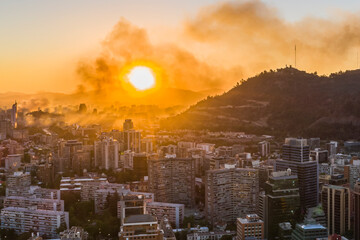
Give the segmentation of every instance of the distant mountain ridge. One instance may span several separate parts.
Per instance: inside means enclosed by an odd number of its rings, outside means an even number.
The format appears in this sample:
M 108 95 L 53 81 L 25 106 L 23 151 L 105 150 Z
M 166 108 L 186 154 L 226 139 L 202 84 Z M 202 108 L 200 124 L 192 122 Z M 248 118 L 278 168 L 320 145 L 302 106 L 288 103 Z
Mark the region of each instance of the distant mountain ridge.
M 328 76 L 320 76 L 288 67 L 274 71 L 264 72 L 243 82 L 220 96 L 210 97 L 199 102 L 180 114 L 162 121 L 161 126 L 170 129 L 198 129 L 221 130 L 236 130 L 259 134 L 268 134 L 286 136 L 318 136 L 323 138 L 346 139 L 360 139 L 360 70 L 335 73 Z
M 16 100 L 19 104 L 20 108 L 24 108 L 32 110 L 36 110 L 39 108 L 43 109 L 60 105 L 77 105 L 81 103 L 85 103 L 97 106 L 102 106 L 104 107 L 114 105 L 157 105 L 162 107 L 183 106 L 184 108 L 199 101 L 205 97 L 221 91 L 220 89 L 211 89 L 204 91 L 193 91 L 184 89 L 170 88 L 165 88 L 140 98 L 131 96 L 124 91 L 118 93 L 114 92 L 110 93 L 112 96 L 108 97 L 108 93 L 91 91 L 74 93 L 41 92 L 32 94 L 13 92 L 0 93 L 0 107 L 9 108 Z

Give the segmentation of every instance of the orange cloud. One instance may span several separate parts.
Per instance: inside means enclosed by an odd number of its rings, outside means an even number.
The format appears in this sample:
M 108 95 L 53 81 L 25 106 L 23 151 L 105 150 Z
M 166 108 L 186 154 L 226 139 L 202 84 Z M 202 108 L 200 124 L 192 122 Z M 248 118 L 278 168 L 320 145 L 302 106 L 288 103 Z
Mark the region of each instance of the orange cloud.
M 281 67 L 286 64 L 294 66 L 294 46 L 297 45 L 297 67 L 311 72 L 315 71 L 326 74 L 336 71 L 356 68 L 356 53 L 360 43 L 360 16 L 353 14 L 339 14 L 327 20 L 310 17 L 295 23 L 287 22 L 278 15 L 277 11 L 260 1 L 235 1 L 212 5 L 201 10 L 197 16 L 185 23 L 185 33 L 186 37 L 197 44 L 201 43 L 202 49 L 212 49 L 208 51 L 209 58 L 216 58 L 228 66 L 240 65 L 247 77 L 267 69 Z
M 208 65 L 206 62 L 198 60 L 193 54 L 173 44 L 166 44 L 156 45 L 151 43 L 145 30 L 135 26 L 122 18 L 114 27 L 112 31 L 105 39 L 102 44 L 102 52 L 95 60 L 87 62 L 81 62 L 78 68 L 78 72 L 84 81 L 83 86 L 79 88 L 83 91 L 84 87 L 90 87 L 98 94 L 104 95 L 111 100 L 121 101 L 128 97 L 128 93 L 122 87 L 119 83 L 122 69 L 133 62 L 140 61 L 150 62 L 162 69 L 162 87 L 157 94 L 162 94 L 169 89 L 184 89 L 194 91 L 199 91 L 217 88 L 222 88 L 224 81 L 236 82 L 240 79 L 241 71 L 238 67 L 230 71 L 220 67 Z M 177 100 L 171 98 L 165 101 L 168 104 Z M 164 103 L 163 99 L 158 102 L 154 102 L 159 104 Z M 148 103 L 149 99 L 145 98 L 144 101 Z M 137 98 L 136 102 L 141 101 Z

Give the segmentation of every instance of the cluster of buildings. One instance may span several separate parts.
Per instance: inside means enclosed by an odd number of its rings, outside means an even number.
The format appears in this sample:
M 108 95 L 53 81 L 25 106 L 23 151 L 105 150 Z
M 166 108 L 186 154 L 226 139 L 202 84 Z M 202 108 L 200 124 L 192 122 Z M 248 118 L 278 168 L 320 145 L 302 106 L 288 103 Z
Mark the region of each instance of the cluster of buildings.
M 38 232 L 43 236 L 49 238 L 54 238 L 58 237 L 57 230 L 62 227 L 69 228 L 69 213 L 64 211 L 64 202 L 60 197 L 60 190 L 40 188 L 40 187 L 31 186 L 31 176 L 27 173 L 19 172 L 15 172 L 7 177 L 6 195 L 3 199 L 3 207 L 0 212 L 0 225 L 1 229 L 13 230 L 18 234 L 26 233 L 32 231 Z
M 360 239 L 360 143 L 355 141 L 335 142 L 324 142 L 317 138 L 304 139 L 286 138 L 284 142 L 277 142 L 269 136 L 256 137 L 242 133 L 201 133 L 204 138 L 188 132 L 167 133 L 161 131 L 149 134 L 135 129 L 132 120 L 126 119 L 122 131 L 114 130 L 104 133 L 99 125 L 72 128 L 72 134 L 80 137 L 73 139 L 62 140 L 55 133 L 44 129 L 45 133 L 29 135 L 19 140 L 6 133 L 0 144 L 0 187 L 6 185 L 1 207 L 0 219 L 1 229 L 12 229 L 19 234 L 31 231 L 38 232 L 32 237 L 71 239 L 86 239 L 87 232 L 79 226 L 70 226 L 68 213 L 64 209 L 64 201 L 60 199 L 63 192 L 77 192 L 84 202 L 93 202 L 95 213 L 102 216 L 108 206 L 109 196 L 116 200 L 116 213 L 120 223 L 118 235 L 113 237 L 124 239 L 172 239 L 185 235 L 188 240 L 219 240 L 226 237 L 239 240 L 264 239 L 319 239 L 353 235 L 353 239 Z M 4 128 L 17 129 L 17 117 L 10 117 L 18 110 L 16 105 L 12 110 L 0 114 L 0 138 Z M 104 173 L 130 173 L 133 180 L 119 184 L 112 175 L 106 176 Z M 195 224 L 184 226 L 185 216 L 195 217 Z M 206 140 L 215 138 L 220 142 L 229 141 L 223 146 Z M 9 127 L 1 121 L 10 121 Z M 75 177 L 63 177 L 66 173 Z

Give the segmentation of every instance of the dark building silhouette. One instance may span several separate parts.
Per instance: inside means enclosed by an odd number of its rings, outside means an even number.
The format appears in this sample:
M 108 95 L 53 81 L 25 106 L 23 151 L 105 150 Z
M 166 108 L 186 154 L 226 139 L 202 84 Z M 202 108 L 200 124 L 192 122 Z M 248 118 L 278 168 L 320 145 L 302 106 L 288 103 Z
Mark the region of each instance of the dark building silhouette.
M 321 195 L 322 197 L 322 205 L 326 218 L 327 222 L 327 226 L 329 235 L 334 234 L 339 234 L 343 235 L 346 231 L 350 230 L 351 225 L 350 220 L 350 193 L 349 189 L 344 187 L 332 185 L 326 185 L 328 186 L 323 186 Z
M 286 170 L 290 168 L 293 173 L 298 176 L 299 186 L 300 199 L 301 207 L 304 212 L 306 208 L 316 207 L 318 204 L 319 182 L 318 165 L 316 161 L 310 161 L 309 152 L 309 147 L 306 139 L 287 138 L 283 147 L 283 151 L 282 160 L 277 160 L 275 167 L 276 171 L 282 171 Z
M 148 167 L 147 158 L 146 154 L 145 154 L 137 153 L 139 154 L 134 154 L 133 159 L 133 170 L 135 177 L 136 175 L 136 180 L 141 180 L 146 176 L 148 175 Z
M 360 239 L 360 182 L 358 181 L 354 187 L 354 192 L 353 190 L 354 196 L 354 225 L 353 227 L 354 231 L 354 235 L 355 239 Z
M 87 112 L 87 108 L 86 104 L 82 103 L 79 105 L 79 113 L 81 113 L 82 114 Z
M 134 125 L 131 119 L 125 119 L 124 123 L 123 124 L 123 131 L 125 131 L 130 130 L 134 128 Z
M 291 175 L 291 171 L 289 169 L 288 171 L 274 172 L 272 174 L 269 178 L 269 180 L 266 184 L 265 193 L 265 217 L 264 215 L 265 223 L 265 227 L 266 237 L 271 240 L 279 235 L 279 224 L 285 222 L 291 222 L 294 226 L 296 217 L 299 213 L 300 205 L 300 199 L 298 183 L 298 179 L 296 175 Z

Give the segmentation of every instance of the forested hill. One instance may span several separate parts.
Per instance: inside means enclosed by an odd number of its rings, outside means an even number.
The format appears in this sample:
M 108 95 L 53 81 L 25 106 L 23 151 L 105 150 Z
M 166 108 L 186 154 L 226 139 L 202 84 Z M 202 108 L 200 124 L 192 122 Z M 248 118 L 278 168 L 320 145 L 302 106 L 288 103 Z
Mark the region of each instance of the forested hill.
M 181 114 L 162 121 L 162 127 L 170 129 L 198 129 L 221 130 L 236 130 L 259 134 L 269 134 L 281 136 L 318 136 L 323 138 L 344 139 L 360 139 L 360 70 L 335 73 L 328 76 L 320 76 L 295 69 L 290 67 L 262 73 L 243 82 L 220 96 L 210 97 L 199 102 Z

